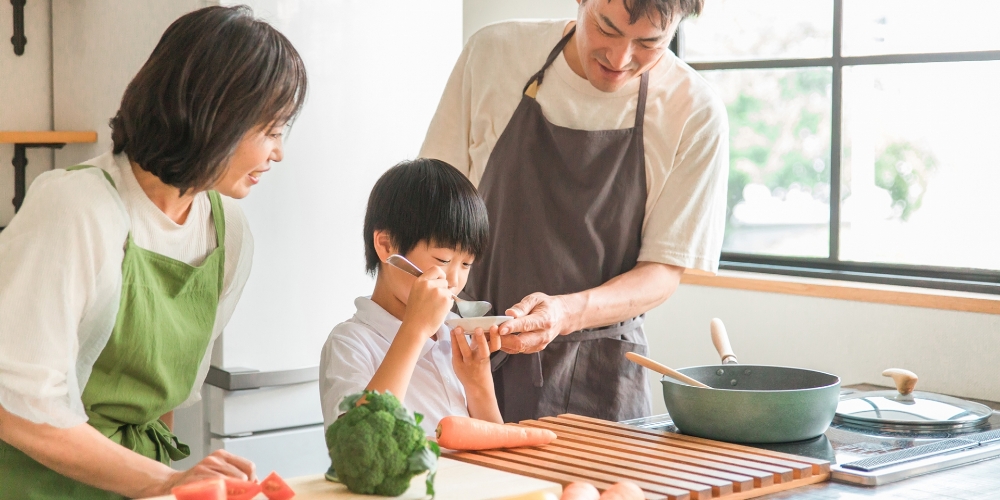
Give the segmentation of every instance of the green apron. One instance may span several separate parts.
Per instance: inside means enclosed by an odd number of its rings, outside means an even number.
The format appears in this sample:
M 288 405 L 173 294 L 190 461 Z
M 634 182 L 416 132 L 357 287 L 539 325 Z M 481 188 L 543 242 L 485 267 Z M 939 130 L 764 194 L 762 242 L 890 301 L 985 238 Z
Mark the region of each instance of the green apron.
M 180 443 L 159 418 L 184 402 L 191 392 L 204 355 L 209 346 L 224 280 L 224 216 L 219 193 L 210 190 L 211 209 L 218 245 L 200 266 L 196 267 L 136 246 L 129 233 L 125 243 L 120 304 L 114 328 L 106 346 L 96 361 L 82 396 L 89 424 L 113 441 L 139 454 L 165 464 L 188 457 L 190 448 Z M 119 499 L 119 495 L 92 487 L 63 476 L 40 464 L 12 446 L 0 441 L 0 499 Z M 94 167 L 80 166 L 73 169 Z

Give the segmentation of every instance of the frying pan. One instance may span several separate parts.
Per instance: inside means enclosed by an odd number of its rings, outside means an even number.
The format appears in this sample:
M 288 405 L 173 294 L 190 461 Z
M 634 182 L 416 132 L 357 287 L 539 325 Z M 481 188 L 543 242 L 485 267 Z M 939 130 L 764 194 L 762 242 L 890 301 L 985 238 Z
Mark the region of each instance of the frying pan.
M 737 443 L 777 443 L 799 441 L 814 438 L 824 433 L 834 417 L 839 400 L 840 380 L 837 376 L 817 371 L 788 367 L 738 364 L 731 348 L 723 323 L 716 317 L 711 326 L 713 340 L 722 358 L 722 364 L 684 368 L 676 370 L 710 387 L 706 388 L 695 387 L 665 376 L 661 380 L 665 404 L 676 426 L 683 433 L 706 438 Z

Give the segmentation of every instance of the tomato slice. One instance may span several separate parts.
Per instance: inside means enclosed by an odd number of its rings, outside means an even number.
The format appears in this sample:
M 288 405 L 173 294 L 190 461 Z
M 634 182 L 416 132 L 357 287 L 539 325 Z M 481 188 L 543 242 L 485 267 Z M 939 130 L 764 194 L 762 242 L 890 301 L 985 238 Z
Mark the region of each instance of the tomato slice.
M 270 500 L 287 500 L 295 496 L 295 493 L 287 484 L 276 472 L 273 472 L 261 482 L 261 489 L 265 496 Z
M 226 500 L 226 483 L 221 477 L 219 478 L 208 479 L 182 485 L 171 489 L 171 492 L 177 500 Z
M 261 492 L 261 486 L 257 483 L 248 481 L 244 481 L 233 478 L 225 478 L 226 496 L 227 500 L 250 500 Z

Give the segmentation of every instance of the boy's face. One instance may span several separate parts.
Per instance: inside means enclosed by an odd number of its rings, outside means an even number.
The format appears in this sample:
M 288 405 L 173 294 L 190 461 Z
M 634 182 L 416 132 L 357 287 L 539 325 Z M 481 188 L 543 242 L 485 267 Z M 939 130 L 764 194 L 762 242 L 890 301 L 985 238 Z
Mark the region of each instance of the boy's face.
M 475 257 L 459 249 L 438 246 L 426 241 L 422 241 L 404 256 L 419 268 L 425 272 L 436 266 L 445 271 L 450 291 L 456 295 L 463 290 L 468 278 L 469 273 Z M 415 278 L 407 273 L 392 266 L 382 264 L 380 271 L 387 279 L 393 294 L 403 303 L 407 303 L 410 290 Z

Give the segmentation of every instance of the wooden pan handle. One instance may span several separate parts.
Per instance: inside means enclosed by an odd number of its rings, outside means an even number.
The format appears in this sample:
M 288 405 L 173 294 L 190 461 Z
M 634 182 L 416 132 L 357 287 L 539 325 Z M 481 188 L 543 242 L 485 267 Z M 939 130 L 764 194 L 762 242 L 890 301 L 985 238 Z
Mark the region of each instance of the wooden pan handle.
M 902 395 L 907 395 L 912 393 L 918 380 L 918 376 L 914 373 L 905 369 L 893 368 L 883 370 L 882 375 L 893 379 L 898 391 Z
M 714 344 L 721 358 L 722 364 L 733 364 L 738 363 L 737 359 L 732 349 L 726 329 L 721 319 L 717 318 L 712 318 L 710 325 L 711 335 Z
M 644 356 L 628 351 L 625 355 L 628 360 L 661 374 L 675 379 L 696 387 L 711 389 L 709 386 L 681 373 Z

